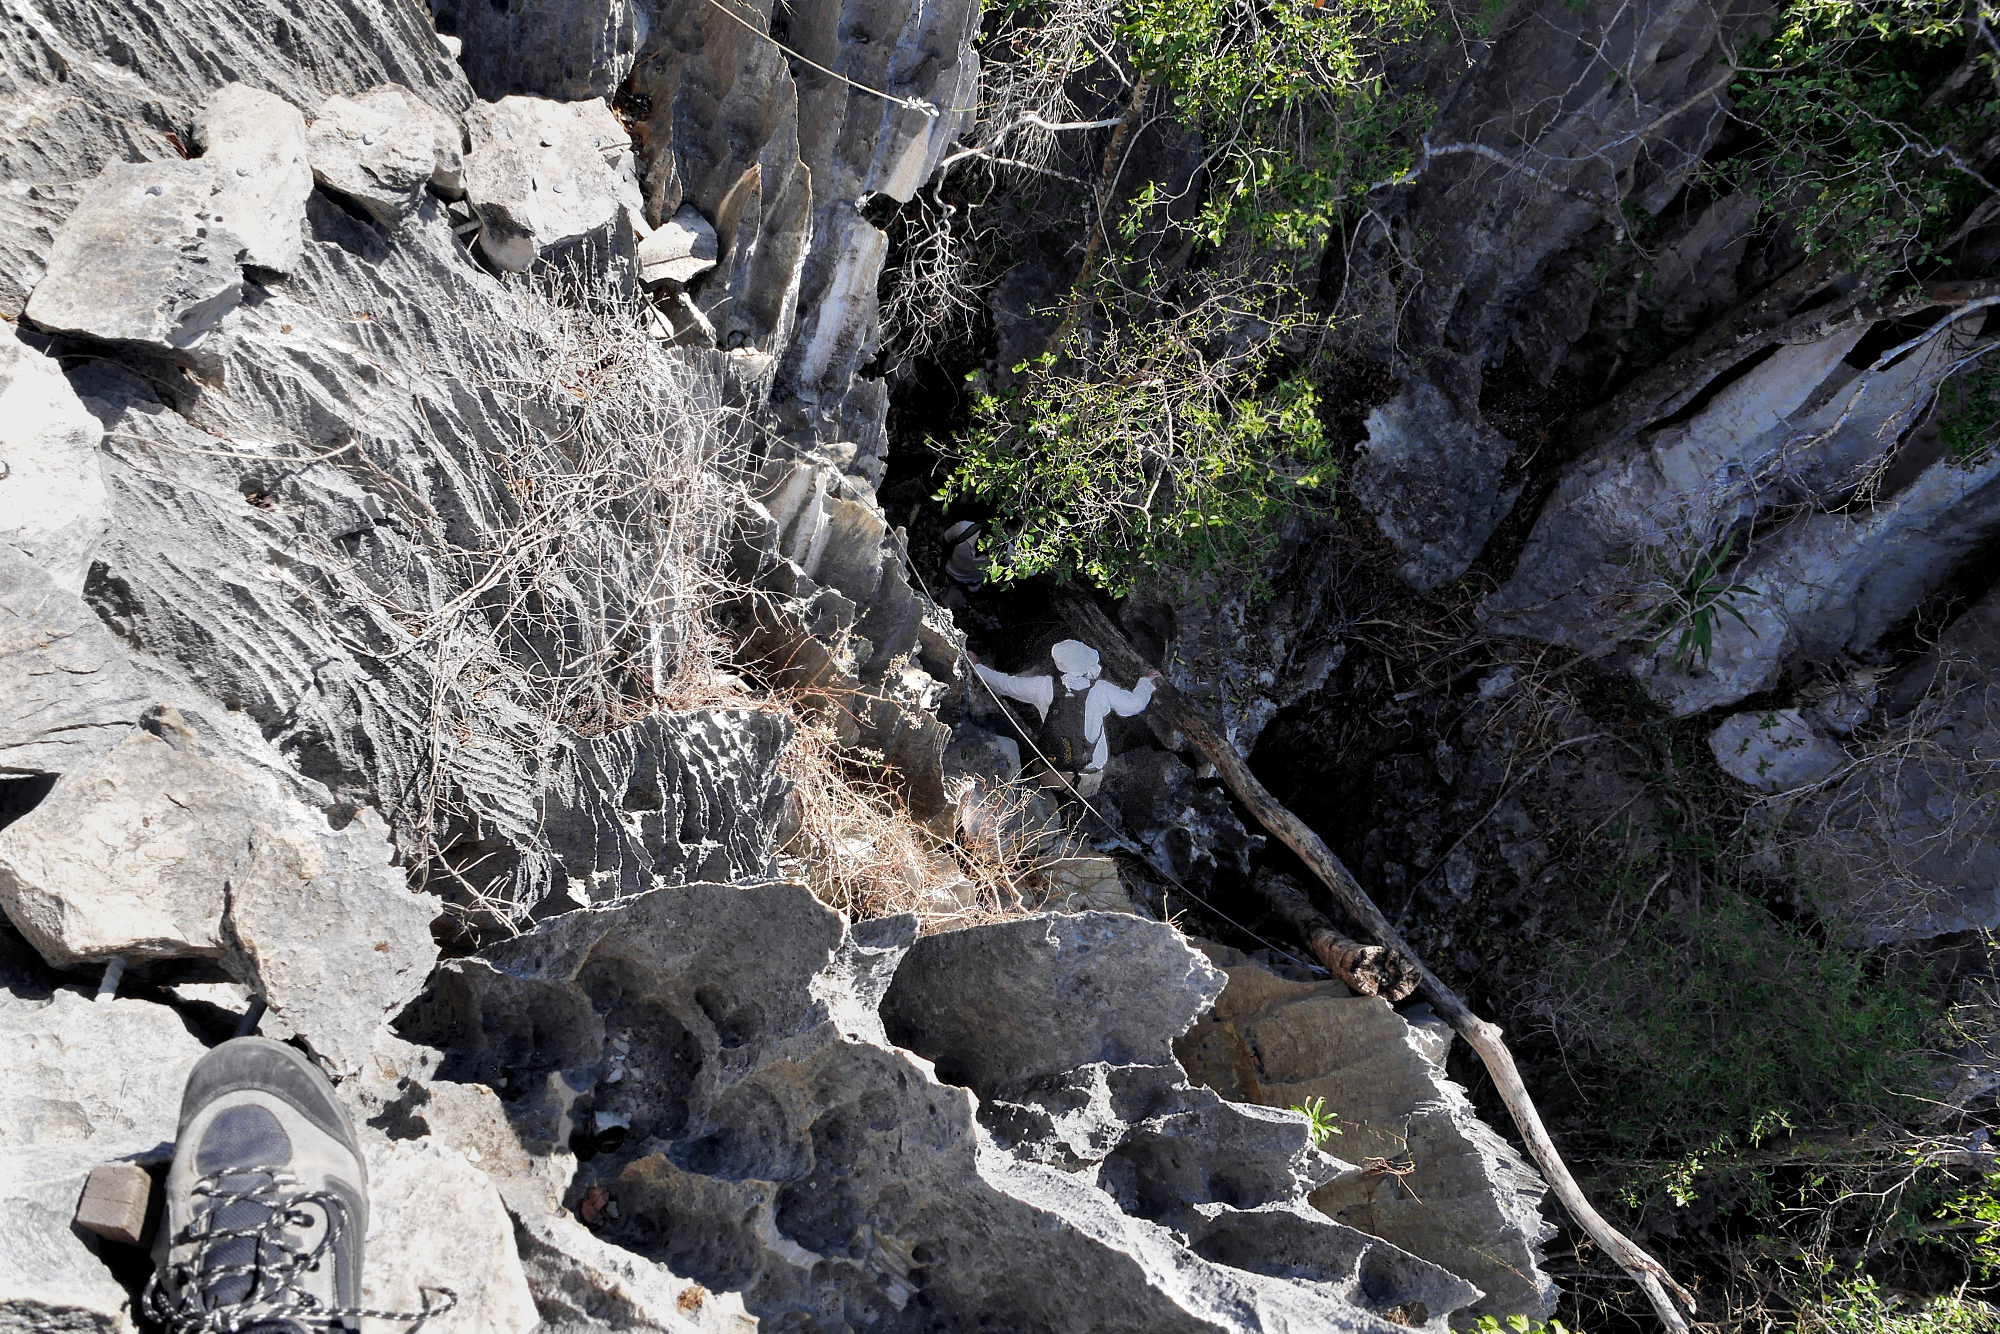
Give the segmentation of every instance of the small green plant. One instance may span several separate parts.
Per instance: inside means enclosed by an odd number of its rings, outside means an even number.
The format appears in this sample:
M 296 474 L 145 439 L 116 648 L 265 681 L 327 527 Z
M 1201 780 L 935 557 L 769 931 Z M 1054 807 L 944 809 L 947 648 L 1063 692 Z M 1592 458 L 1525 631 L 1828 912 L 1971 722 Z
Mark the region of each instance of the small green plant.
M 1825 1293 L 1801 1303 L 1794 1326 L 1796 1334 L 1993 1334 L 2000 1329 L 2000 1308 L 1958 1293 L 1931 1298 L 1916 1298 L 1887 1291 L 1874 1278 L 1863 1274 L 1833 1284 Z
M 1603 1128 L 1611 1138 L 1645 1154 L 1667 1154 L 1634 1187 L 1642 1194 L 1658 1190 L 1682 1204 L 1691 1200 L 1705 1167 L 1804 1125 L 1890 1120 L 1912 1107 L 1909 1096 L 1926 1088 L 1925 1050 L 1935 1024 L 1926 978 L 1884 976 L 1867 954 L 1770 916 L 1758 902 L 1738 891 L 1711 888 L 1699 906 L 1645 921 L 1613 951 L 1579 949 L 1553 968 L 1559 1002 L 1548 1010 L 1558 1035 L 1583 1048 L 1611 1085 L 1603 1102 L 1614 1118 Z
M 1292 1106 L 1289 1110 L 1300 1114 L 1307 1119 L 1311 1141 L 1315 1148 L 1323 1147 L 1331 1136 L 1345 1134 L 1337 1124 L 1337 1114 L 1325 1107 L 1324 1098 L 1313 1097 L 1300 1104 Z
M 1511 1314 L 1502 1319 L 1489 1315 L 1482 1315 L 1471 1327 L 1471 1334 L 1570 1334 L 1569 1330 L 1558 1320 L 1541 1321 L 1519 1314 Z
M 1734 553 L 1736 538 L 1732 533 L 1711 546 L 1696 535 L 1674 548 L 1648 550 L 1643 560 L 1651 575 L 1643 605 L 1626 613 L 1627 619 L 1639 622 L 1648 639 L 1646 652 L 1656 652 L 1668 639 L 1677 637 L 1670 661 L 1678 670 L 1688 671 L 1697 654 L 1704 669 L 1711 660 L 1716 626 L 1722 615 L 1732 616 L 1755 636 L 1756 632 L 1737 604 L 1740 599 L 1760 596 L 1755 588 L 1730 581 L 1726 573 Z

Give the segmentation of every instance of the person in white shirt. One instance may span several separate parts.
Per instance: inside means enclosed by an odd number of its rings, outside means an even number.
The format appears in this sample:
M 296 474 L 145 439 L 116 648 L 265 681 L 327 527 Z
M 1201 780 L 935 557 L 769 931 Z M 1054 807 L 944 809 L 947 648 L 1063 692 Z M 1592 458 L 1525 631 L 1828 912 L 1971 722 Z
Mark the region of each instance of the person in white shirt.
M 1055 672 L 1014 675 L 993 670 L 968 653 L 980 678 L 996 694 L 1034 707 L 1042 724 L 1033 742 L 1049 771 L 1042 779 L 1051 786 L 1071 785 L 1080 796 L 1089 797 L 1098 790 L 1109 755 L 1103 724 L 1107 713 L 1129 718 L 1142 712 L 1151 700 L 1158 671 L 1148 671 L 1131 691 L 1103 679 L 1099 652 L 1081 641 L 1068 638 L 1055 644 L 1049 652 Z

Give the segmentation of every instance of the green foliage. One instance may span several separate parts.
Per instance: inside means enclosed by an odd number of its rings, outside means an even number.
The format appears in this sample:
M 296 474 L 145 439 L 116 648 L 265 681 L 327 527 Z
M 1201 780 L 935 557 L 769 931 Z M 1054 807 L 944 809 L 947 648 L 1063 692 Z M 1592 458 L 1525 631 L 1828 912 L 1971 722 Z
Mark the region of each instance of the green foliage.
M 1734 534 L 1712 545 L 1691 534 L 1684 543 L 1671 549 L 1647 551 L 1644 561 L 1653 578 L 1644 605 L 1626 613 L 1628 619 L 1638 621 L 1651 637 L 1645 651 L 1654 652 L 1670 638 L 1678 635 L 1671 661 L 1678 670 L 1689 670 L 1697 653 L 1704 668 L 1710 663 L 1715 629 L 1721 615 L 1731 616 L 1755 633 L 1737 604 L 1739 599 L 1760 596 L 1755 589 L 1742 583 L 1731 583 L 1725 573 L 1735 550 Z
M 1949 463 L 1956 467 L 1970 469 L 1982 466 L 1992 457 L 1996 441 L 2000 441 L 2000 365 L 1980 367 L 1955 379 L 1939 391 L 1940 422 L 1939 433 Z
M 1372 183 L 1408 168 L 1411 154 L 1401 141 L 1428 123 L 1433 109 L 1418 98 L 1391 95 L 1380 67 L 1386 49 L 1429 30 L 1435 16 L 1427 0 L 1288 0 L 1266 5 L 1243 0 L 1125 0 L 1115 12 L 1114 29 L 1142 76 L 1173 91 L 1179 118 L 1201 130 L 1209 146 L 1211 183 L 1193 231 L 1214 246 L 1240 227 L 1256 245 L 1296 249 L 1319 244 L 1347 205 L 1357 202 Z
M 1958 1294 L 1915 1300 L 1885 1291 L 1873 1278 L 1863 1275 L 1839 1282 L 1822 1295 L 1801 1305 L 1794 1327 L 1798 1334 L 1993 1334 L 2000 1329 L 2000 1308 Z
M 1108 336 L 1090 354 L 1059 367 L 1054 353 L 1016 369 L 1024 377 L 1011 393 L 976 397 L 973 428 L 938 498 L 971 498 L 991 504 L 1005 517 L 1012 532 L 988 551 L 992 578 L 1004 582 L 1040 575 L 1086 578 L 1100 587 L 1122 594 L 1148 571 L 1167 570 L 1190 576 L 1226 567 L 1254 581 L 1289 515 L 1318 501 L 1334 478 L 1334 453 L 1323 434 L 1312 384 L 1298 377 L 1260 384 L 1261 359 L 1232 364 L 1212 362 L 1190 330 L 1163 322 Z
M 1928 257 L 1954 217 L 1986 190 L 1958 161 L 1951 146 L 1972 136 L 2000 110 L 2000 102 L 1978 99 L 1955 103 L 1929 95 L 1942 73 L 1956 65 L 1965 48 L 1964 0 L 1794 0 L 1782 9 L 1768 38 L 1743 50 L 1740 74 L 1731 89 L 1738 116 L 1761 134 L 1757 147 L 1717 169 L 1728 182 L 1792 213 L 1806 251 L 1837 246 L 1845 262 L 1912 263 Z
M 1343 1135 L 1344 1131 L 1336 1124 L 1338 1114 L 1325 1108 L 1324 1098 L 1313 1097 L 1300 1104 L 1294 1105 L 1289 1109 L 1304 1116 L 1307 1120 L 1312 1144 L 1317 1148 L 1323 1146 L 1331 1136 Z
M 1517 1313 L 1502 1320 L 1491 1315 L 1482 1315 L 1471 1327 L 1471 1334 L 1571 1334 L 1560 1320 L 1539 1321 Z
M 1641 1150 L 1684 1155 L 1655 1182 L 1684 1203 L 1705 1163 L 1736 1149 L 1753 1147 L 1779 1132 L 1827 1120 L 1862 1122 L 1907 1112 L 1905 1095 L 1922 1088 L 1927 1072 L 1922 1052 L 1935 1020 L 1923 986 L 1872 972 L 1870 956 L 1773 918 L 1754 899 L 1723 888 L 1680 916 L 1652 918 L 1606 958 L 1583 950 L 1557 966 L 1571 1011 L 1563 1023 L 1588 1046 L 1595 1065 L 1615 1081 L 1602 1106 L 1615 1118 L 1606 1128 L 1614 1139 Z

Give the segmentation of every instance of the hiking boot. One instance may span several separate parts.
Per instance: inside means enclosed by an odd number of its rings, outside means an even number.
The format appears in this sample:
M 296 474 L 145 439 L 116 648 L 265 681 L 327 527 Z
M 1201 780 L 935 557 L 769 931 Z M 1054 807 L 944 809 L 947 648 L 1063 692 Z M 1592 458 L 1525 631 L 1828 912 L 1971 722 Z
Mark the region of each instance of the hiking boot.
M 167 1179 L 164 1212 L 154 1250 L 157 1270 L 145 1294 L 146 1312 L 172 1334 L 230 1330 L 247 1334 L 306 1334 L 310 1331 L 360 1328 L 363 1239 L 367 1231 L 366 1168 L 352 1122 L 327 1080 L 299 1050 L 268 1039 L 240 1036 L 210 1051 L 192 1070 L 183 1098 L 174 1160 Z

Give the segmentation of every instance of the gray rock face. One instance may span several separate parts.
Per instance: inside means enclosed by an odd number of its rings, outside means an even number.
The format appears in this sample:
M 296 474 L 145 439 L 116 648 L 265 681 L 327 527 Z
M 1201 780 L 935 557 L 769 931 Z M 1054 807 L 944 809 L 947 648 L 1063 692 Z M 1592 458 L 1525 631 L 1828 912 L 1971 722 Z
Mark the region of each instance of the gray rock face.
M 1782 793 L 1827 779 L 1849 762 L 1840 746 L 1819 732 L 1797 709 L 1732 714 L 1709 737 L 1709 747 L 1726 773 L 1765 793 Z
M 428 187 L 449 200 L 463 195 L 462 131 L 457 122 L 398 85 L 381 85 L 351 97 L 328 97 L 308 132 L 307 146 L 315 181 L 355 203 L 383 223 L 392 224 L 415 209 Z
M 441 32 L 449 32 L 462 46 L 458 59 L 479 96 L 492 101 L 522 93 L 564 102 L 612 97 L 631 70 L 647 25 L 645 8 L 629 0 L 573 0 L 559 5 L 528 0 L 431 0 L 430 7 Z
M 845 9 L 802 7 L 786 12 L 782 39 L 788 47 L 862 85 L 901 99 L 927 100 L 945 113 L 936 117 L 809 71 L 795 79 L 780 48 L 709 5 L 681 5 L 661 13 L 646 39 L 631 85 L 653 105 L 639 128 L 649 221 L 664 221 L 686 201 L 714 222 L 721 248 L 720 265 L 693 293 L 725 348 L 749 347 L 779 357 L 774 402 L 796 444 L 822 448 L 836 442 L 855 446 L 847 470 L 875 482 L 884 466 L 886 393 L 880 382 L 856 378 L 875 350 L 879 334 L 875 289 L 887 237 L 863 218 L 857 205 L 871 193 L 909 200 L 966 123 L 977 84 L 977 5 L 954 0 L 938 6 L 890 0 Z M 746 21 L 765 25 L 768 8 L 751 7 Z
M 0 833 L 0 907 L 48 961 L 60 967 L 111 958 L 216 957 L 340 1072 L 359 1069 L 378 1026 L 419 991 L 438 954 L 429 932 L 439 904 L 430 896 L 411 893 L 391 861 L 386 828 L 375 811 L 363 811 L 338 832 L 292 797 L 273 777 L 201 754 L 193 732 L 170 709 L 147 730 L 136 731 L 95 765 L 67 777 L 46 800 Z
M 1038 917 L 936 935 L 920 941 L 906 958 L 883 1004 L 883 1018 L 891 1039 L 933 1060 L 941 1078 L 988 1094 L 1099 1062 L 1114 1066 L 1162 1066 L 1170 1063 L 1172 1042 L 1220 993 L 1225 979 L 1171 930 L 1123 914 Z
M 637 248 L 641 280 L 650 286 L 667 283 L 684 286 L 715 267 L 718 250 L 715 230 L 691 204 L 684 204 Z
M 285 274 L 297 265 L 303 245 L 304 203 L 312 188 L 304 121 L 297 108 L 267 93 L 233 82 L 211 94 L 196 122 L 200 159 L 111 164 L 59 230 L 47 261 L 48 271 L 28 301 L 27 318 L 47 330 L 184 351 L 196 345 L 243 296 L 245 266 Z
M 1778 507 L 1806 509 L 1802 518 L 1758 540 L 1730 577 L 1753 590 L 1732 600 L 1744 619 L 1717 614 L 1713 659 L 1705 670 L 1682 673 L 1664 663 L 1672 643 L 1633 663 L 1655 695 L 1681 715 L 1731 703 L 1772 684 L 1790 660 L 1867 656 L 1884 634 L 2000 526 L 2000 459 L 1965 469 L 1944 458 L 1929 428 L 1897 446 L 1934 394 L 1939 379 L 1971 343 L 1947 332 L 1882 370 L 1856 368 L 1845 359 L 1865 331 L 1856 329 L 1824 341 L 1781 347 L 1724 388 L 1691 419 L 1578 460 L 1545 506 L 1511 580 L 1484 603 L 1497 628 L 1601 653 L 1635 632 L 1624 610 L 1650 596 L 1648 561 L 1681 560 L 1690 546 L 1707 551 L 1744 522 Z M 1859 495 L 1874 503 L 1848 506 Z
M 328 95 L 353 93 L 385 82 L 404 85 L 435 106 L 454 114 L 471 100 L 470 88 L 448 59 L 420 9 L 397 0 L 344 0 L 338 4 L 278 9 L 256 0 L 190 0 L 175 4 L 169 20 L 144 0 L 34 0 L 9 18 L 0 33 L 0 64 L 10 72 L 0 99 L 10 134 L 0 153 L 0 174 L 16 187 L 0 195 L 0 316 L 16 317 L 46 270 L 52 243 L 72 209 L 98 192 L 90 183 L 113 162 L 179 159 L 174 137 L 184 133 L 208 95 L 231 80 L 274 93 L 298 108 L 312 108 Z
M 90 563 L 110 519 L 98 453 L 103 430 L 78 400 L 54 361 L 21 341 L 14 327 L 0 328 L 0 516 L 0 540 L 42 568 L 59 587 L 72 594 L 80 592 Z
M 17 1334 L 75 1330 L 127 1334 L 134 1330 L 130 1296 L 99 1254 L 109 1245 L 70 1226 L 78 1198 L 91 1167 L 113 1160 L 161 1161 L 172 1146 L 182 1084 L 203 1049 L 170 1008 L 136 1000 L 97 1002 L 74 990 L 59 989 L 39 1000 L 0 989 L 0 1240 L 10 1259 L 0 1270 L 0 1331 Z
M 225 896 L 256 814 L 269 792 L 256 784 L 243 793 L 245 774 L 145 731 L 137 731 L 98 763 L 74 775 L 36 809 L 0 833 L 0 907 L 51 964 L 63 967 L 124 954 L 135 958 L 220 955 Z
M 866 488 L 827 464 L 780 459 L 769 462 L 752 484 L 755 497 L 738 539 L 737 570 L 770 593 L 745 609 L 745 657 L 768 664 L 784 686 L 823 693 L 845 742 L 877 750 L 900 770 L 911 811 L 920 820 L 931 821 L 947 812 L 942 756 L 950 734 L 933 712 L 945 688 L 959 679 L 959 637 L 939 634 L 930 623 L 936 607 L 911 587 L 900 547 L 890 535 L 885 517 Z
M 1321 1098 L 1342 1132 L 1327 1148 L 1355 1158 L 1410 1162 L 1415 1169 L 1399 1180 L 1378 1172 L 1351 1171 L 1314 1191 L 1311 1202 L 1323 1213 L 1370 1234 L 1383 1237 L 1475 1284 L 1484 1295 L 1461 1316 L 1521 1314 L 1544 1318 L 1555 1308 L 1556 1288 L 1541 1267 L 1540 1246 L 1555 1233 L 1538 1212 L 1546 1187 L 1524 1159 L 1475 1116 L 1463 1089 L 1446 1078 L 1441 1062 L 1448 1041 L 1404 1020 L 1377 997 L 1354 997 L 1339 982 L 1290 982 L 1228 950 L 1213 948 L 1229 977 L 1221 999 L 1174 1047 L 1192 1078 L 1227 1097 L 1282 1108 Z
M 215 222 L 234 232 L 244 244 L 239 260 L 246 266 L 285 276 L 296 268 L 303 248 L 303 205 L 313 186 L 304 119 L 297 108 L 283 98 L 234 81 L 211 94 L 195 123 L 195 135 L 202 163 L 212 171 L 210 209 Z
M 1264 845 L 1264 837 L 1247 832 L 1224 792 L 1196 785 L 1194 771 L 1175 754 L 1149 747 L 1114 756 L 1105 769 L 1102 801 L 1115 809 L 1130 835 L 1147 849 L 1150 863 L 1186 884 L 1207 884 L 1219 875 L 1248 881 L 1251 855 Z
M 630 255 L 633 245 L 631 218 L 641 207 L 626 130 L 600 98 L 571 104 L 513 96 L 471 107 L 465 120 L 471 148 L 465 159 L 465 190 L 481 222 L 479 249 L 499 269 L 514 272 L 579 251 Z
M 1885 683 L 1880 706 L 1870 720 L 1873 744 L 1864 743 L 1850 769 L 1824 790 L 1779 806 L 1795 839 L 1804 873 L 1833 892 L 1836 912 L 1864 942 L 1918 938 L 2000 925 L 2000 806 L 1991 791 L 1991 776 L 2000 753 L 2000 591 L 1990 591 L 1943 633 L 1934 651 Z
M 1513 449 L 1512 443 L 1454 407 L 1433 384 L 1417 380 L 1397 398 L 1372 410 L 1367 419 L 1368 438 L 1364 458 L 1355 469 L 1355 491 L 1404 560 L 1397 570 L 1404 582 L 1421 591 L 1430 591 L 1463 575 L 1517 498 L 1521 487 L 1502 487 L 1502 478 Z
M 751 1314 L 804 1328 L 970 1329 L 998 1322 L 1059 1330 L 1329 1329 L 1387 1334 L 1391 1307 L 1434 1329 L 1473 1292 L 1422 1261 L 1300 1210 L 1303 1185 L 1340 1169 L 1310 1150 L 1300 1118 L 1234 1108 L 1181 1084 L 1167 1045 L 1213 990 L 1216 975 L 1163 926 L 1107 915 L 1035 920 L 974 934 L 973 952 L 921 941 L 899 967 L 884 1008 L 895 1031 L 904 995 L 953 983 L 974 1012 L 999 1015 L 1009 994 L 1042 1008 L 1012 1015 L 990 1059 L 970 1050 L 970 1027 L 931 1010 L 956 1061 L 985 1075 L 1030 1077 L 1022 1096 L 1117 1085 L 1122 1113 L 1107 1106 L 1092 1142 L 1112 1152 L 1071 1172 L 1005 1149 L 974 1125 L 972 1096 L 935 1081 L 927 1064 L 843 1030 L 830 996 L 845 990 L 860 1005 L 884 969 L 858 967 L 858 954 L 900 951 L 895 941 L 844 945 L 840 922 L 797 885 L 686 886 L 551 920 L 519 940 L 446 965 L 431 996 L 409 1016 L 409 1031 L 454 1052 L 442 1074 L 495 1084 L 528 1153 L 553 1160 L 580 1148 L 565 1202 L 596 1201 L 598 1235 L 718 1289 L 739 1289 Z M 1141 1020 L 1090 999 L 1138 977 L 1143 961 L 1158 965 L 1147 986 L 1160 1011 Z M 1196 1249 L 1118 1202 L 1185 1215 Z M 942 969 L 996 948 L 1029 975 L 978 966 L 947 979 Z M 1058 1025 L 1045 1021 L 1066 978 L 1083 1002 Z M 1149 1063 L 1064 1068 L 1080 1054 L 1129 1053 Z M 1228 1178 L 1224 1147 L 1250 1163 Z M 1264 1141 L 1235 1140 L 1247 1118 Z M 1257 1255 L 1264 1240 L 1283 1236 L 1288 1244 Z
M 424 1289 L 450 1288 L 458 1299 L 450 1319 L 497 1334 L 528 1334 L 542 1322 L 515 1245 L 513 1226 L 492 1180 L 462 1156 L 429 1140 L 388 1141 L 370 1135 L 366 1144 L 370 1222 L 363 1272 L 363 1303 L 378 1310 L 417 1311 L 424 1308 Z
M 664 882 L 762 880 L 775 873 L 774 849 L 791 790 L 777 769 L 793 731 L 790 721 L 778 714 L 745 709 L 655 715 L 632 727 L 577 742 L 554 770 L 543 797 L 543 820 L 551 852 L 576 907 L 639 892 Z

